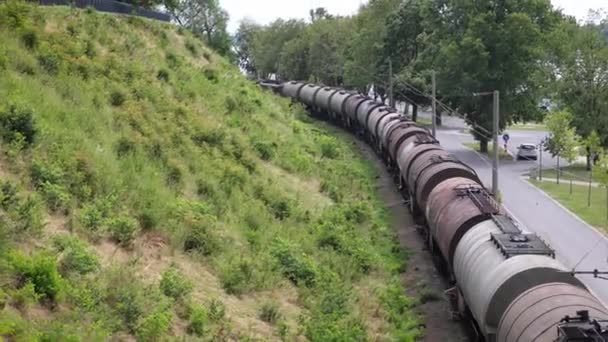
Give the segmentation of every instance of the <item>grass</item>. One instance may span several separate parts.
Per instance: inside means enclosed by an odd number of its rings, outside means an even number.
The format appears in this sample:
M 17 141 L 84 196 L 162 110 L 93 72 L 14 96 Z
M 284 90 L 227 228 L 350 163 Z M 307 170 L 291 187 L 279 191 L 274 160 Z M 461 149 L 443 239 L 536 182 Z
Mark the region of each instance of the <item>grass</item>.
M 589 171 L 587 170 L 585 165 L 577 164 L 573 164 L 561 168 L 560 181 L 562 180 L 567 181 L 571 179 L 573 180 L 587 182 L 589 181 Z M 557 170 L 553 169 L 543 169 L 543 177 L 550 178 L 557 178 Z M 594 174 L 593 181 L 595 182 L 597 178 L 596 177 L 598 171 L 594 170 Z
M 210 50 L 187 31 L 166 23 L 64 7 L 40 7 L 11 0 L 0 5 L 0 247 L 0 340 L 174 340 L 190 335 L 208 340 L 253 339 L 357 340 L 385 335 L 389 339 L 414 340 L 421 335 L 414 300 L 406 296 L 399 276 L 406 260 L 390 227 L 386 209 L 376 194 L 374 168 L 360 156 L 351 138 L 309 118 L 303 109 L 258 88 L 243 77 L 238 69 Z M 273 306 L 266 305 L 271 293 Z
M 499 159 L 502 160 L 513 160 L 512 156 L 507 153 L 503 148 L 499 147 Z M 478 142 L 475 142 L 471 143 L 464 143 L 465 146 L 479 153 L 481 153 L 480 151 L 480 147 Z M 485 155 L 491 158 L 493 158 L 493 145 L 492 143 L 488 143 L 488 153 L 482 153 Z
M 528 122 L 530 123 L 515 123 L 511 125 L 506 129 L 508 130 L 527 130 L 542 131 L 546 131 L 546 126 L 542 123 Z
M 569 183 L 558 184 L 551 182 L 546 182 L 532 181 L 533 184 L 544 191 L 589 224 L 593 226 L 608 232 L 608 222 L 606 216 L 606 188 L 591 187 L 591 206 L 587 206 L 588 200 L 588 186 L 572 185 L 572 195 L 570 192 L 570 187 Z

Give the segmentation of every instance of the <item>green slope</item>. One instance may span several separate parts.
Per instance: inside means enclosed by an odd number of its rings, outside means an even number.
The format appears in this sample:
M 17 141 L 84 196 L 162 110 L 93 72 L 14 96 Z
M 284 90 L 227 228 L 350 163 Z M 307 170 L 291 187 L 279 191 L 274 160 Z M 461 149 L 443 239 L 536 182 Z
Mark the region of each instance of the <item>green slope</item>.
M 415 308 L 419 301 L 404 296 L 399 274 L 406 263 L 375 192 L 373 168 L 361 158 L 347 136 L 308 119 L 302 109 L 261 90 L 241 76 L 237 69 L 207 48 L 189 33 L 168 24 L 74 9 L 37 7 L 11 1 L 0 5 L 0 307 L 0 339 L 15 340 L 164 340 L 186 335 L 193 339 L 294 339 L 297 335 L 312 340 L 392 339 L 411 340 L 420 335 Z

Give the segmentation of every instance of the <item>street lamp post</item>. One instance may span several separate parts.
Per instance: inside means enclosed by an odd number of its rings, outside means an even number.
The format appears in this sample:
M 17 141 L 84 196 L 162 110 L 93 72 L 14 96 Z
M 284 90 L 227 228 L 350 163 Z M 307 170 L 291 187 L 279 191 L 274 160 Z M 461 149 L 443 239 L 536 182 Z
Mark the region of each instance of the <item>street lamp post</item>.
M 496 90 L 492 92 L 487 92 L 473 93 L 473 96 L 480 96 L 493 95 L 493 152 L 494 156 L 493 160 L 492 181 L 492 193 L 497 197 L 499 189 L 498 184 L 498 175 L 499 161 L 498 144 L 499 122 L 499 91 Z

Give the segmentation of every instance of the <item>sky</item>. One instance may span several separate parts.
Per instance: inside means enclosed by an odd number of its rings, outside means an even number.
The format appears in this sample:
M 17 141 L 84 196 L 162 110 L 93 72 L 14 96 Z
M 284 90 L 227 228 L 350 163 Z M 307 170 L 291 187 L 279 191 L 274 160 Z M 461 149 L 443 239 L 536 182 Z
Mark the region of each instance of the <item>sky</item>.
M 221 6 L 228 11 L 230 16 L 229 31 L 233 34 L 237 29 L 240 21 L 245 18 L 249 18 L 258 23 L 262 24 L 266 24 L 278 18 L 308 18 L 308 13 L 311 8 L 324 7 L 332 14 L 343 15 L 348 15 L 356 13 L 360 5 L 367 2 L 366 0 L 220 0 Z M 565 13 L 576 16 L 579 19 L 583 19 L 587 16 L 588 9 L 608 8 L 608 0 L 551 0 L 554 6 L 558 7 L 563 9 Z

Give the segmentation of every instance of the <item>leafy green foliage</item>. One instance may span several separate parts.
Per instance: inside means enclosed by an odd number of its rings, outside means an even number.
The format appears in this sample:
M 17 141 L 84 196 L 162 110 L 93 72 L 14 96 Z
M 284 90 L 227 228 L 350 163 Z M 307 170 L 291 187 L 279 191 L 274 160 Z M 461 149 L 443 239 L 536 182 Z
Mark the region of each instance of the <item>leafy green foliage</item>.
M 208 323 L 208 316 L 207 311 L 205 307 L 201 305 L 194 305 L 190 314 L 188 328 L 188 332 L 197 336 L 202 337 L 205 333 Z
M 35 293 L 42 299 L 47 299 L 51 301 L 55 300 L 61 289 L 62 283 L 62 278 L 58 271 L 56 260 L 52 257 L 41 253 L 29 256 L 16 252 L 10 255 L 10 266 L 14 275 L 22 287 L 30 283 L 33 285 Z
M 118 216 L 108 220 L 107 225 L 108 229 L 111 234 L 112 238 L 116 240 L 121 246 L 126 247 L 130 246 L 134 239 L 139 228 L 138 221 L 128 216 Z
M 177 269 L 173 267 L 163 273 L 159 286 L 162 291 L 166 296 L 171 297 L 175 299 L 182 299 L 189 295 L 193 288 L 193 284 Z
M 32 110 L 22 105 L 13 103 L 9 103 L 7 108 L 0 107 L 0 128 L 3 138 L 8 141 L 11 142 L 22 136 L 28 145 L 33 143 L 37 130 L 34 123 L 34 119 Z
M 97 257 L 89 251 L 85 243 L 76 237 L 68 235 L 58 235 L 53 240 L 55 247 L 60 253 L 60 258 L 59 260 L 60 268 L 64 274 L 71 272 L 74 272 L 80 274 L 86 274 L 96 271 L 100 266 Z
M 546 117 L 545 124 L 550 134 L 550 136 L 546 143 L 546 150 L 550 152 L 554 156 L 558 156 L 564 158 L 570 162 L 571 162 L 577 157 L 576 149 L 578 146 L 578 137 L 571 125 L 571 115 L 567 112 L 562 111 L 558 112 L 555 112 Z
M 279 305 L 277 303 L 273 302 L 265 302 L 259 310 L 259 315 L 260 319 L 266 322 L 273 324 L 277 323 L 281 316 L 279 309 Z

